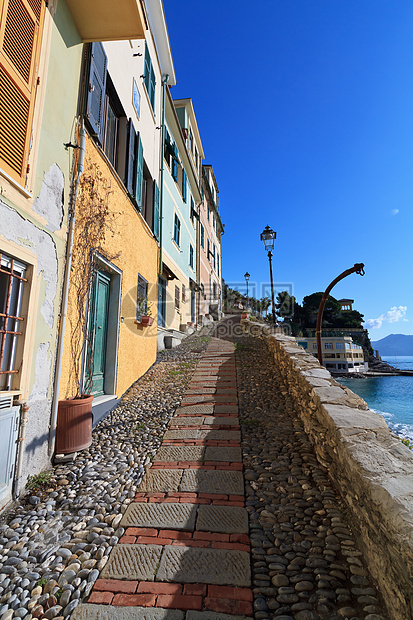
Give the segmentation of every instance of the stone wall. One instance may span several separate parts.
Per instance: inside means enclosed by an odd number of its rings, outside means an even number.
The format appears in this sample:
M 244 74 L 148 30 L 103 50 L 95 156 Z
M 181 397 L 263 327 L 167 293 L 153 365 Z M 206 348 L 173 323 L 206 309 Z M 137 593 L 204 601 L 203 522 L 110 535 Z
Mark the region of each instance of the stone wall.
M 285 393 L 292 401 L 314 446 L 320 463 L 327 468 L 348 507 L 354 531 L 358 533 L 360 545 L 364 552 L 366 562 L 381 591 L 391 620 L 413 620 L 413 454 L 388 427 L 382 416 L 371 411 L 363 400 L 348 389 L 335 381 L 327 370 L 310 354 L 297 345 L 294 338 L 280 334 L 271 334 L 266 326 L 242 320 L 244 332 L 264 338 L 273 355 L 285 386 Z

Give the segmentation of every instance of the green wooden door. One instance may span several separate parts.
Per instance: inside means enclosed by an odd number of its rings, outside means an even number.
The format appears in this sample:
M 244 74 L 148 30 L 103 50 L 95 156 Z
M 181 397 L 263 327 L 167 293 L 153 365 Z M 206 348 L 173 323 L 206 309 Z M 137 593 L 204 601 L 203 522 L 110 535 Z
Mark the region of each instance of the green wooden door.
M 95 395 L 104 393 L 105 370 L 108 321 L 109 296 L 110 290 L 110 277 L 102 271 L 98 271 L 96 275 L 92 300 L 90 319 L 90 332 L 92 340 L 92 354 L 88 366 L 92 365 L 91 374 L 91 393 Z

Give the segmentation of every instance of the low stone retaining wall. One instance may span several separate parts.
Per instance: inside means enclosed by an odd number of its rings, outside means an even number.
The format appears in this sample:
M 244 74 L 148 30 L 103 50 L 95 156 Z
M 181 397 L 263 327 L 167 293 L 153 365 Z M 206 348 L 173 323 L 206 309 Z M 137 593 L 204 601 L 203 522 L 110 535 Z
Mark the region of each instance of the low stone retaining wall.
M 310 354 L 297 345 L 294 338 L 280 334 L 271 334 L 267 326 L 244 320 L 243 324 L 244 332 L 264 339 L 273 355 L 285 386 L 285 391 L 292 400 L 316 451 L 320 463 L 327 468 L 349 509 L 370 571 L 376 580 L 392 620 L 413 620 L 413 454 L 388 427 L 383 417 L 371 411 L 363 400 L 348 389 L 335 381 L 327 370 Z

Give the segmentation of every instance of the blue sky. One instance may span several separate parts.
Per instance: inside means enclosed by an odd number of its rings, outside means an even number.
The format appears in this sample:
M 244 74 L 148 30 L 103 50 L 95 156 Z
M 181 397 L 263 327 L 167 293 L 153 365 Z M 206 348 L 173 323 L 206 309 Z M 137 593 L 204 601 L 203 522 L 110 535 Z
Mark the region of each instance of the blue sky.
M 330 281 L 357 262 L 365 262 L 366 276 L 351 275 L 334 289 L 333 296 L 354 298 L 356 307 L 369 321 L 370 336 L 374 341 L 390 333 L 413 333 L 412 241 L 413 223 L 413 3 L 409 0 L 256 0 L 211 0 L 206 4 L 191 0 L 163 0 L 178 83 L 172 90 L 173 98 L 192 97 L 206 157 L 205 162 L 213 164 L 220 192 L 222 218 L 225 225 L 223 240 L 223 277 L 229 285 L 243 281 L 243 274 L 248 271 L 260 297 L 260 287 L 269 280 L 268 261 L 259 235 L 268 223 L 277 233 L 274 261 L 274 278 L 277 283 L 290 283 L 298 302 L 306 295 L 326 288 Z

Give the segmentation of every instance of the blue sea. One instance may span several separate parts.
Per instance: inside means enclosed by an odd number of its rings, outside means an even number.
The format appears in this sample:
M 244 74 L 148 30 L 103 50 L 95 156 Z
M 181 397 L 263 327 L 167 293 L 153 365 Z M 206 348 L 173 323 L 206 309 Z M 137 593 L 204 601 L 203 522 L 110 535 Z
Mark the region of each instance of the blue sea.
M 383 376 L 385 377 L 349 378 L 340 378 L 340 382 L 364 399 L 372 410 L 383 415 L 388 425 L 397 435 L 413 440 L 413 376 Z M 404 356 L 392 357 L 388 356 L 381 359 L 400 369 L 413 370 L 413 356 Z

